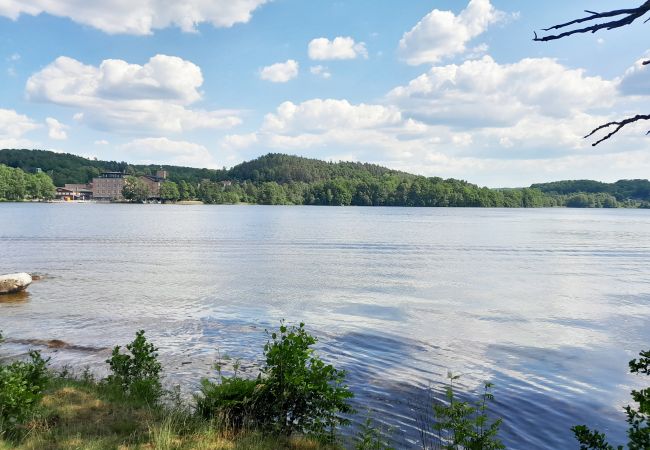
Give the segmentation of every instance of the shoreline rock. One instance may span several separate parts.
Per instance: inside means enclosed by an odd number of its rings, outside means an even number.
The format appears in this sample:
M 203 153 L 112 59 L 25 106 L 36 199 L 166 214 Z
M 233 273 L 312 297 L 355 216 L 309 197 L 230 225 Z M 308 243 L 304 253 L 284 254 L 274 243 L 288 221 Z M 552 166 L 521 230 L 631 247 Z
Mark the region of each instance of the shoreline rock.
M 31 276 L 27 273 L 16 273 L 14 274 L 0 275 L 0 295 L 12 294 L 20 292 L 24 290 L 31 284 L 33 280 Z

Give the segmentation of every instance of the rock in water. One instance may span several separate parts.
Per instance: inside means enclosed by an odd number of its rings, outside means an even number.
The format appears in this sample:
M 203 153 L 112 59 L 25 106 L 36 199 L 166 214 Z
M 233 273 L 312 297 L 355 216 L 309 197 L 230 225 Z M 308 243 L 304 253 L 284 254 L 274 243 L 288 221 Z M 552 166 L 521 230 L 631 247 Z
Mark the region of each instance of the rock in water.
M 17 274 L 0 275 L 0 295 L 6 294 L 10 294 L 22 291 L 28 287 L 32 282 L 32 277 L 27 273 L 15 273 Z

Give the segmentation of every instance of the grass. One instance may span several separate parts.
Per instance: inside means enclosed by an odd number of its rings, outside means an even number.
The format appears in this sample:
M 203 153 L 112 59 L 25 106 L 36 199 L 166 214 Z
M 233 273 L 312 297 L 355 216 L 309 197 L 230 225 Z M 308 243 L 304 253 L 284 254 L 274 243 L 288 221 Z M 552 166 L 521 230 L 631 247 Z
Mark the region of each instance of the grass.
M 153 407 L 134 403 L 109 391 L 104 385 L 89 381 L 54 378 L 33 420 L 19 428 L 14 439 L 0 438 L 0 450 L 18 449 L 23 450 L 130 450 L 134 449 L 151 450 L 175 450 L 196 449 L 201 450 L 238 449 L 267 450 L 285 449 L 306 450 L 336 449 L 302 437 L 288 438 L 266 435 L 252 431 L 235 433 L 216 423 L 199 418 L 183 407 Z

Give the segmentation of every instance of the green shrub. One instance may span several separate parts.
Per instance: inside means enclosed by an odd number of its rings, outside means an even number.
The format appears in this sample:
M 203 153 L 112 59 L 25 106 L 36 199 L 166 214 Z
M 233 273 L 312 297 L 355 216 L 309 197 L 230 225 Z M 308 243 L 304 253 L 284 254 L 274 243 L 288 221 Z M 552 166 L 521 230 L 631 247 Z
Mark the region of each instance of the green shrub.
M 650 449 L 650 387 L 639 391 L 633 390 L 631 393 L 633 399 L 638 405 L 638 410 L 629 405 L 625 409 L 627 417 L 628 429 L 628 450 L 645 450 Z M 623 450 L 623 446 L 614 447 L 607 442 L 605 435 L 597 431 L 593 431 L 584 425 L 572 427 L 574 434 L 580 445 L 580 450 Z M 629 362 L 630 373 L 650 375 L 650 351 L 641 351 L 639 360 L 635 359 Z
M 7 365 L 0 363 L 0 436 L 14 428 L 29 418 L 34 408 L 40 401 L 49 379 L 47 368 L 47 360 L 42 358 L 41 354 L 36 351 L 29 351 L 29 362 L 17 361 Z M 0 334 L 0 343 L 3 338 Z
M 231 377 L 227 377 L 222 374 L 222 362 L 220 358 L 215 365 L 218 374 L 216 382 L 205 379 L 201 380 L 201 393 L 195 396 L 197 413 L 206 419 L 216 418 L 223 424 L 238 431 L 253 420 L 253 408 L 256 396 L 256 389 L 258 385 L 258 380 L 251 380 L 238 377 L 238 372 L 240 365 L 238 360 L 233 365 L 235 374 Z
M 252 380 L 235 377 L 224 377 L 217 383 L 205 379 L 201 380 L 201 392 L 196 397 L 196 406 L 198 414 L 205 418 L 218 418 L 220 422 L 229 427 L 237 430 L 242 428 L 248 423 L 254 421 L 253 407 L 255 400 L 256 389 L 258 384 L 257 380 Z
M 315 353 L 312 347 L 318 340 L 305 330 L 303 322 L 298 326 L 287 326 L 282 322 L 278 333 L 273 332 L 264 348 L 265 364 L 261 371 L 259 391 L 257 402 L 257 414 L 261 421 L 274 431 L 286 435 L 290 435 L 295 432 L 315 436 L 326 441 L 333 441 L 336 427 L 350 422 L 340 415 L 354 412 L 347 400 L 354 396 L 345 383 L 345 372 L 324 363 Z
M 449 383 L 446 389 L 446 402 L 433 402 L 433 418 L 429 413 L 428 404 L 422 416 L 418 418 L 423 449 L 463 450 L 490 450 L 505 449 L 505 447 L 497 437 L 502 420 L 498 419 L 491 422 L 488 416 L 489 402 L 494 400 L 491 383 L 485 383 L 483 392 L 475 404 L 457 400 L 454 388 L 454 382 L 461 376 L 448 373 Z
M 355 440 L 355 450 L 393 450 L 386 435 L 381 427 L 378 427 L 371 417 L 369 416 L 362 424 Z
M 134 341 L 126 345 L 127 353 L 122 353 L 120 345 L 114 348 L 110 359 L 106 361 L 110 366 L 111 374 L 106 380 L 108 384 L 117 388 L 125 395 L 135 400 L 150 403 L 158 402 L 162 394 L 161 375 L 162 367 L 158 360 L 157 348 L 146 340 L 143 330 L 137 332 Z

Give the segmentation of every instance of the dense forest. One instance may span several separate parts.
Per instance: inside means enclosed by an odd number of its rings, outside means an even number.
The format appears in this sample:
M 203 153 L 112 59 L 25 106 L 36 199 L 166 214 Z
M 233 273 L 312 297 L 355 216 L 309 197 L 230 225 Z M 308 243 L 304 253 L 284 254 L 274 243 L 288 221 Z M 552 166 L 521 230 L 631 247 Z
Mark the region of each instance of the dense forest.
M 4 149 L 0 152 L 0 164 L 16 168 L 20 168 L 26 172 L 32 172 L 39 169 L 51 176 L 56 186 L 62 186 L 67 183 L 87 183 L 104 171 L 110 171 L 123 172 L 134 175 L 139 174 L 154 174 L 161 167 L 169 172 L 171 181 L 179 182 L 183 180 L 196 184 L 205 179 L 214 180 L 225 179 L 225 170 L 198 169 L 186 167 L 159 165 L 131 165 L 127 162 L 105 161 L 85 158 L 75 155 L 42 150 Z
M 148 175 L 163 167 L 169 175 L 162 191 L 163 200 L 171 201 L 196 199 L 210 204 L 231 203 L 330 205 L 442 207 L 550 207 L 561 206 L 591 208 L 650 207 L 650 182 L 646 180 L 624 180 L 610 184 L 587 180 L 565 181 L 533 185 L 529 188 L 503 189 L 490 189 L 459 180 L 419 176 L 368 163 L 340 162 L 336 163 L 282 154 L 269 154 L 227 169 L 207 169 L 162 165 L 132 165 L 125 162 L 93 160 L 73 155 L 40 150 L 0 150 L 0 163 L 29 172 L 39 169 L 50 175 L 55 184 L 61 186 L 67 183 L 86 183 L 103 171 L 120 171 L 130 175 Z
M 619 201 L 634 200 L 647 202 L 650 198 L 650 181 L 646 180 L 621 180 L 614 183 L 606 183 L 590 180 L 569 180 L 540 184 L 535 184 L 530 187 L 538 189 L 547 194 L 560 195 L 568 195 L 577 193 L 598 194 L 608 194 L 614 197 Z

